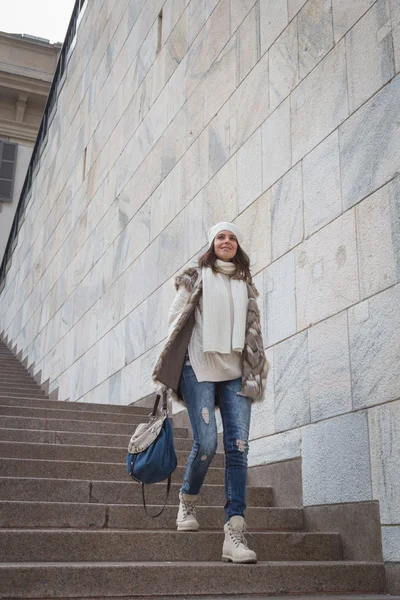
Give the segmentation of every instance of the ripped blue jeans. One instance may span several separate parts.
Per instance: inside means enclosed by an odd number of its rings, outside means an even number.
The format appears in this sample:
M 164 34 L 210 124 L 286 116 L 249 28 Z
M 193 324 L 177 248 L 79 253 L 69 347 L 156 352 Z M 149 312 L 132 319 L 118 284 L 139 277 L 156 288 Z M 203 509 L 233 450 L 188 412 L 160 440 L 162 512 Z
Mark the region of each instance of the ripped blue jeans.
M 223 439 L 225 455 L 225 523 L 234 515 L 243 515 L 246 508 L 246 488 L 248 443 L 251 409 L 251 400 L 247 397 L 235 395 L 241 388 L 241 378 L 222 382 L 198 382 L 192 367 L 185 358 L 179 385 L 181 394 L 185 402 L 193 431 L 194 443 L 187 461 L 181 492 L 186 494 L 195 495 L 199 493 L 209 467 L 216 452 L 217 444 L 217 429 L 215 415 L 215 401 L 217 397 L 223 424 Z

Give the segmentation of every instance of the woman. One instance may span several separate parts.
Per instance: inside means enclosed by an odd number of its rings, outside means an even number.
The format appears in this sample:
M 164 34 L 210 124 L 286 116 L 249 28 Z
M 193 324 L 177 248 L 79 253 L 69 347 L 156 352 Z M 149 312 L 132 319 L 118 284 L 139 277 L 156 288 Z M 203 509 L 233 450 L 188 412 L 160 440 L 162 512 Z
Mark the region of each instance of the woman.
M 252 401 L 262 400 L 268 368 L 261 333 L 260 317 L 256 299 L 258 293 L 252 283 L 248 257 L 241 247 L 242 234 L 234 223 L 222 222 L 211 228 L 208 236 L 209 250 L 200 257 L 198 267 L 189 268 L 176 277 L 175 285 L 177 292 L 169 312 L 169 335 L 165 346 L 153 370 L 153 380 L 158 390 L 167 388 L 171 396 L 185 403 L 193 430 L 194 442 L 187 464 L 179 497 L 180 503 L 176 524 L 178 530 L 199 531 L 199 524 L 196 517 L 196 501 L 208 469 L 216 452 L 217 444 L 217 429 L 215 417 L 215 405 L 219 406 L 222 418 L 225 459 L 225 536 L 221 560 L 239 563 L 253 563 L 257 561 L 256 553 L 248 548 L 244 535 L 245 525 L 244 521 L 249 427 Z

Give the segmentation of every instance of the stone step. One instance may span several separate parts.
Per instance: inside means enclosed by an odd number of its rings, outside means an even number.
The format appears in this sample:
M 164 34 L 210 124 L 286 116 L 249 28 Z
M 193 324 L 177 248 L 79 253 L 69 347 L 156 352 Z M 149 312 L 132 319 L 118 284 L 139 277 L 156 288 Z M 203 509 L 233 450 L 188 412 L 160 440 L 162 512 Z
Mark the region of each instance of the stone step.
M 126 423 L 116 423 L 80 420 L 58 419 L 52 419 L 25 417 L 10 416 L 0 415 L 0 428 L 23 429 L 30 429 L 56 431 L 82 432 L 127 435 L 131 436 L 136 428 L 136 424 Z M 187 437 L 188 433 L 187 429 L 181 428 L 174 428 L 174 436 L 179 437 Z
M 64 419 L 78 421 L 92 421 L 110 423 L 130 424 L 134 426 L 147 420 L 143 415 L 124 413 L 114 413 L 92 412 L 77 410 L 70 408 L 44 408 L 24 406 L 8 405 L 0 405 L 0 416 L 8 416 L 30 418 L 37 418 L 53 420 L 58 419 Z
M 147 407 L 141 407 L 133 405 L 118 405 L 93 403 L 73 402 L 43 399 L 20 399 L 6 396 L 0 394 L 0 404 L 4 406 L 24 406 L 34 408 L 57 409 L 78 411 L 91 412 L 114 413 L 126 413 L 136 415 L 150 415 L 151 409 Z
M 27 372 L 25 368 L 25 367 L 14 358 L 6 358 L 2 357 L 1 359 L 0 357 L 0 372 L 11 372 L 16 373 L 23 372 Z
M 6 353 L 0 353 L 0 366 L 2 363 L 9 362 L 18 365 L 22 366 L 22 365 L 18 359 L 12 354 L 4 352 Z
M 125 463 L 74 462 L 76 461 L 50 460 L 24 459 L 12 458 L 0 458 L 0 477 L 26 477 L 41 478 L 86 480 L 99 481 L 126 481 L 129 477 L 126 471 Z M 225 469 L 211 466 L 208 471 L 205 481 L 209 484 L 214 484 L 221 485 L 224 481 Z M 185 469 L 183 466 L 178 466 L 172 474 L 172 482 L 182 482 Z
M 221 524 L 221 531 L 180 532 L 176 531 L 124 531 L 40 530 L 0 530 L 0 561 L 4 563 L 32 562 L 123 561 L 158 561 L 161 555 L 165 561 L 220 561 L 224 535 Z M 340 560 L 339 535 L 334 533 L 286 532 L 253 532 L 249 537 L 249 546 L 257 553 L 258 561 L 317 561 Z
M 107 528 L 116 529 L 143 529 L 147 530 L 175 529 L 175 523 L 179 504 L 166 506 L 162 514 L 156 519 L 149 517 L 145 512 L 142 505 L 117 505 L 63 502 L 33 502 L 5 501 L 0 503 L 0 528 L 72 528 L 103 529 Z M 267 507 L 248 507 L 246 511 L 246 523 L 248 530 L 269 531 L 278 530 L 283 531 L 304 530 L 303 510 L 299 508 Z M 224 510 L 222 506 L 201 506 L 197 506 L 197 517 L 202 530 L 220 530 L 224 522 Z M 151 514 L 155 514 L 161 510 L 162 506 L 151 505 L 148 509 Z
M 11 383 L 15 383 L 19 381 L 25 381 L 28 377 L 28 381 L 32 381 L 36 383 L 37 382 L 24 367 L 20 366 L 14 367 L 0 368 L 0 378 Z
M 15 442 L 0 441 L 0 458 L 38 459 L 52 461 L 69 461 L 89 463 L 95 462 L 102 463 L 109 463 L 124 464 L 127 452 L 127 446 L 124 448 L 110 448 L 106 447 L 67 445 L 59 444 Z M 190 451 L 180 451 L 176 449 L 179 466 L 185 466 Z M 216 454 L 212 462 L 212 467 L 224 468 L 224 454 Z
M 1 355 L 0 358 L 0 370 L 2 370 L 6 368 L 11 367 L 15 369 L 18 369 L 26 371 L 26 369 L 16 358 L 11 356 Z
M 19 377 L 17 381 L 11 381 L 5 380 L 0 377 L 0 385 L 3 389 L 5 387 L 11 390 L 18 388 L 22 391 L 32 388 L 39 390 L 42 390 L 34 379 L 26 381 Z M 2 391 L 1 394 L 4 396 L 8 395 Z
M 22 429 L 8 429 L 0 428 L 0 440 L 4 441 L 33 443 L 75 445 L 102 446 L 110 448 L 123 448 L 127 449 L 131 435 L 114 435 L 90 433 L 79 433 L 59 431 L 36 430 Z M 175 436 L 177 430 L 175 428 L 174 433 L 174 445 L 176 450 L 191 450 L 193 442 L 193 440 L 188 438 L 180 438 Z
M 232 594 L 224 595 L 205 595 L 197 596 L 192 594 L 190 595 L 163 595 L 161 600 L 400 600 L 400 596 L 396 595 L 379 594 L 375 593 L 361 594 L 328 594 L 330 595 L 314 593 L 305 595 L 303 594 L 287 594 L 278 596 L 269 594 L 243 595 Z M 149 596 L 136 596 L 134 600 L 149 600 Z M 114 597 L 107 597 L 107 599 L 103 597 L 95 600 L 118 600 Z M 76 600 L 85 600 L 81 598 Z M 130 600 L 129 597 L 124 600 Z
M 25 387 L 25 389 L 20 387 L 17 385 L 4 386 L 0 385 L 0 394 L 5 395 L 10 395 L 13 397 L 19 397 L 28 398 L 26 397 L 35 398 L 43 398 L 47 397 L 46 392 L 40 388 L 31 384 Z
M 176 595 L 205 594 L 247 594 L 251 589 L 251 594 L 328 593 L 372 593 L 385 591 L 385 576 L 384 565 L 380 563 L 347 561 L 317 562 L 260 562 L 255 565 L 234 565 L 223 562 L 199 562 L 140 562 L 24 563 L 8 563 L 0 566 L 0 597 L 5 598 L 82 598 L 156 596 Z
M 26 380 L 37 383 L 36 379 L 35 379 L 22 367 L 13 367 L 4 369 L 0 368 L 0 378 L 4 381 L 11 383 L 17 383 L 18 381 L 22 381 Z
M 137 505 L 142 505 L 142 494 L 141 485 L 128 478 L 128 481 L 105 481 L 62 479 L 23 477 L 1 477 L 0 482 L 0 501 L 13 501 L 17 499 L 20 501 L 90 503 Z M 202 506 L 223 506 L 225 502 L 224 486 L 204 484 L 197 503 Z M 246 498 L 247 506 L 266 507 L 273 505 L 273 490 L 269 487 L 247 487 Z M 166 493 L 166 484 L 163 483 L 145 486 L 146 500 L 149 505 L 164 505 Z M 168 502 L 169 506 L 179 504 L 178 495 L 181 486 L 180 482 L 172 484 Z
M 21 373 L 16 376 L 15 375 L 2 372 L 0 374 L 0 382 L 3 383 L 10 383 L 21 382 L 34 383 L 38 385 L 37 383 L 29 373 L 25 371 Z

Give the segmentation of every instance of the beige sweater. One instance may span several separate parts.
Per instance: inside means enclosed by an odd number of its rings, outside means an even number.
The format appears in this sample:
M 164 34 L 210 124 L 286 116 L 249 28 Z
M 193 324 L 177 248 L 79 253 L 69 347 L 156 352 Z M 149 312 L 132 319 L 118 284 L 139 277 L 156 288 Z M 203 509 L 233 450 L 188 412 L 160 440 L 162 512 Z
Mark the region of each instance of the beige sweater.
M 203 353 L 203 330 L 202 307 L 202 296 L 195 310 L 195 322 L 188 348 L 190 362 L 192 367 L 199 382 L 208 381 L 212 382 L 225 381 L 238 378 L 242 376 L 241 356 L 238 352 L 233 351 L 229 354 L 211 353 Z M 180 286 L 178 291 L 170 308 L 168 320 L 169 334 L 173 331 L 175 325 L 191 293 L 184 286 Z M 230 300 L 233 304 L 229 275 L 223 275 L 223 279 L 230 292 Z M 233 317 L 233 309 L 231 313 Z

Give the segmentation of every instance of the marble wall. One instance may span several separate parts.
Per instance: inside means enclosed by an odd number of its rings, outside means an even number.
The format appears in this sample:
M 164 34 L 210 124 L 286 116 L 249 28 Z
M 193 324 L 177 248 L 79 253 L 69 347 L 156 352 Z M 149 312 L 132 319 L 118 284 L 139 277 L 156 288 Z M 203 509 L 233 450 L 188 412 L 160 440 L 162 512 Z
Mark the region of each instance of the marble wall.
M 253 409 L 249 464 L 258 465 L 302 457 L 304 502 L 309 505 L 379 499 L 385 560 L 400 562 L 400 215 L 400 2 L 396 0 L 123 0 L 88 0 L 38 170 L 0 302 L 0 329 L 58 394 L 62 400 L 129 404 L 152 392 L 149 375 L 167 334 L 167 313 L 174 294 L 173 276 L 197 256 L 206 243 L 207 228 L 219 220 L 235 220 L 243 230 L 257 285 L 270 371 L 264 402 Z

